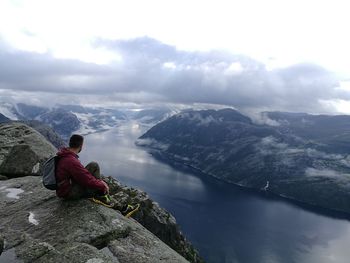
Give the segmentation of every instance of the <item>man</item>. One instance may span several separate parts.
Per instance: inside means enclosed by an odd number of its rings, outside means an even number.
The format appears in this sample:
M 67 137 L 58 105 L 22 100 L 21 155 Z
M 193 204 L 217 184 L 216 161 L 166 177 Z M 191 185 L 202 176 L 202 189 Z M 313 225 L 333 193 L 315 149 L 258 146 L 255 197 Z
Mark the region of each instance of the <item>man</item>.
M 61 149 L 57 154 L 59 157 L 56 167 L 56 179 L 58 187 L 56 191 L 57 196 L 66 199 L 74 199 L 94 197 L 94 200 L 109 206 L 121 211 L 122 214 L 128 217 L 138 210 L 139 206 L 125 205 L 121 206 L 117 202 L 112 203 L 109 194 L 109 187 L 101 178 L 99 165 L 95 162 L 90 162 L 85 168 L 78 159 L 79 158 L 78 153 L 80 153 L 82 149 L 84 140 L 83 136 L 75 134 L 71 136 L 69 143 L 69 147 Z
M 58 188 L 56 191 L 57 196 L 66 199 L 76 199 L 84 197 L 103 196 L 109 193 L 109 186 L 102 180 L 101 180 L 99 167 L 97 163 L 93 162 L 84 167 L 79 160 L 78 152 L 79 154 L 82 149 L 84 140 L 83 136 L 75 134 L 71 136 L 69 143 L 69 147 L 61 149 L 57 154 L 60 157 L 56 169 L 56 177 Z

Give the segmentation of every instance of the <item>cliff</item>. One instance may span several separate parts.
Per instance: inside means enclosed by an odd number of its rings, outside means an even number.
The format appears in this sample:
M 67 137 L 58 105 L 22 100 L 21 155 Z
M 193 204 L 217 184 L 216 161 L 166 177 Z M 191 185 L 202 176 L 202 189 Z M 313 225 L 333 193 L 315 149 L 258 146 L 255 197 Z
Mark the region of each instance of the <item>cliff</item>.
M 181 233 L 174 217 L 149 198 L 147 194 L 139 190 L 124 186 L 111 177 L 103 178 L 110 186 L 112 195 L 120 202 L 137 202 L 141 204 L 140 210 L 132 219 L 126 218 L 118 211 L 93 203 L 86 199 L 74 201 L 64 201 L 56 197 L 55 192 L 45 189 L 42 185 L 40 176 L 34 176 L 40 173 L 42 163 L 57 150 L 40 134 L 28 126 L 18 123 L 0 124 L 0 178 L 5 180 L 0 181 L 0 254 L 0 262 L 96 262 L 183 262 L 203 262 L 192 246 Z

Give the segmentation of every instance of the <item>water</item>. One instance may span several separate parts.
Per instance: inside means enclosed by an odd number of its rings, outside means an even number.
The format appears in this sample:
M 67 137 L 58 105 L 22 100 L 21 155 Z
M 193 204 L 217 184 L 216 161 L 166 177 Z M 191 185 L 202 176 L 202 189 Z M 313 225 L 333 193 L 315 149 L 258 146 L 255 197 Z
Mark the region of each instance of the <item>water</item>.
M 175 216 L 184 234 L 195 246 L 208 263 L 225 262 L 260 262 L 273 263 L 277 262 L 316 263 L 329 262 L 348 263 L 350 256 L 350 222 L 341 215 L 302 205 L 297 205 L 287 201 L 224 183 L 181 166 L 176 167 L 160 162 L 142 148 L 135 146 L 134 142 L 147 128 L 135 122 L 128 122 L 110 131 L 86 136 L 85 144 L 81 157 L 83 163 L 94 160 L 100 163 L 103 174 L 113 176 L 125 184 L 139 188 L 149 193 L 151 197 Z

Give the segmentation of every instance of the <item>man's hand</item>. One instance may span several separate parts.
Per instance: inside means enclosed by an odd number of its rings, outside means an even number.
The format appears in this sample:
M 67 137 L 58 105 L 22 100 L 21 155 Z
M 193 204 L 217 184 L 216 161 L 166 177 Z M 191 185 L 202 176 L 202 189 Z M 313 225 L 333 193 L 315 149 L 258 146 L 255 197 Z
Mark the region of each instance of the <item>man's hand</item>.
M 109 187 L 106 182 L 105 182 L 102 180 L 101 180 L 104 185 L 106 186 L 106 190 L 105 194 L 109 194 Z

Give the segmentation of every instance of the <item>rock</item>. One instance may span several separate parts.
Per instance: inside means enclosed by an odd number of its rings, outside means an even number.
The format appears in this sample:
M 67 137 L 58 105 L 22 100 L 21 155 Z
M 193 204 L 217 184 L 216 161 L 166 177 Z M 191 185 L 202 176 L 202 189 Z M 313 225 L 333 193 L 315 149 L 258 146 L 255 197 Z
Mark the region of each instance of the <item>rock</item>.
M 116 262 L 120 263 L 157 262 L 188 262 L 181 256 L 136 221 L 123 216 L 117 211 L 94 203 L 85 199 L 74 201 L 63 201 L 55 196 L 55 193 L 44 188 L 39 177 L 28 176 L 26 177 L 10 179 L 6 181 L 0 181 L 0 230 L 5 241 L 4 253 L 0 257 L 0 263 L 6 255 L 11 255 L 16 258 L 15 262 L 69 262 L 76 263 L 80 262 L 89 263 Z M 8 194 L 14 189 L 21 190 L 15 195 Z
M 44 162 L 44 161 L 57 152 L 56 148 L 50 143 L 38 132 L 24 124 L 20 123 L 6 123 L 4 124 L 0 124 L 0 173 L 5 176 L 10 177 L 15 177 L 40 174 L 41 166 Z
M 0 256 L 2 254 L 4 246 L 4 240 L 2 236 L 0 234 Z
M 182 234 L 176 222 L 176 219 L 168 212 L 151 199 L 145 192 L 122 185 L 112 177 L 102 177 L 108 184 L 110 188 L 110 193 L 115 201 L 121 203 L 117 206 L 121 207 L 126 204 L 133 204 L 140 203 L 140 210 L 135 214 L 134 218 L 141 224 L 168 245 L 184 257 L 191 262 L 204 262 L 192 245 L 186 239 Z
M 7 180 L 8 178 L 6 176 L 2 175 L 0 175 L 0 181 L 3 180 Z

